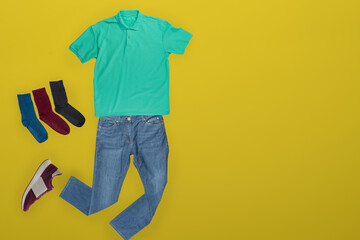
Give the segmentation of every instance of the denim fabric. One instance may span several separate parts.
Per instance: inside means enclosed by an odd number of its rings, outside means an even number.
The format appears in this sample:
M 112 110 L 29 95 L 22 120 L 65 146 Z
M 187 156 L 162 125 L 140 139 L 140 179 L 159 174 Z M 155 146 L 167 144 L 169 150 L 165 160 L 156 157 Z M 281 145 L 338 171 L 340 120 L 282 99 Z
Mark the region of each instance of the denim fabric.
M 130 163 L 130 155 L 133 155 L 133 162 L 139 173 L 145 192 L 142 196 L 112 220 L 110 223 L 117 232 L 125 239 L 129 239 L 149 224 L 155 213 L 157 207 L 160 201 L 167 182 L 167 166 L 169 149 L 164 124 L 163 117 L 159 115 L 146 116 L 140 115 L 129 116 L 100 117 L 97 129 L 93 183 L 92 188 L 86 185 L 74 177 L 71 177 L 60 195 L 65 200 L 87 215 L 95 213 L 108 207 L 117 202 L 122 185 Z

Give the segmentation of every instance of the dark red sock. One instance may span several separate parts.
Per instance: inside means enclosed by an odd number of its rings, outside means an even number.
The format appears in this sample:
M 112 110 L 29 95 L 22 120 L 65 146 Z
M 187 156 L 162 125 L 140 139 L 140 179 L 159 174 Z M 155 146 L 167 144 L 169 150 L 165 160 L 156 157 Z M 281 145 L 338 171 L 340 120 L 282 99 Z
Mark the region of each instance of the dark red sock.
M 63 119 L 53 112 L 49 98 L 44 87 L 39 89 L 35 90 L 32 91 L 39 115 L 40 120 L 41 120 L 51 127 L 52 129 L 61 134 L 65 135 L 69 134 L 70 130 L 69 126 Z

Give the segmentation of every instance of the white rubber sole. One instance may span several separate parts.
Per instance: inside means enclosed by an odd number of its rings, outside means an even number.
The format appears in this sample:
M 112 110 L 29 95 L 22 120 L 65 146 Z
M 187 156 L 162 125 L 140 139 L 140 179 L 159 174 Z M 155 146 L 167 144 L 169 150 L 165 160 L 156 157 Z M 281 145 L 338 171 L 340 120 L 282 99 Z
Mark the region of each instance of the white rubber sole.
M 41 176 L 41 175 L 44 171 L 51 163 L 52 162 L 48 159 L 46 159 L 38 168 L 30 182 L 25 190 L 25 191 L 22 198 L 22 208 L 24 211 L 24 205 L 25 199 L 28 193 L 32 188 L 37 181 L 38 181 Z M 47 190 L 46 188 L 44 192 Z M 60 174 L 60 171 L 59 172 Z

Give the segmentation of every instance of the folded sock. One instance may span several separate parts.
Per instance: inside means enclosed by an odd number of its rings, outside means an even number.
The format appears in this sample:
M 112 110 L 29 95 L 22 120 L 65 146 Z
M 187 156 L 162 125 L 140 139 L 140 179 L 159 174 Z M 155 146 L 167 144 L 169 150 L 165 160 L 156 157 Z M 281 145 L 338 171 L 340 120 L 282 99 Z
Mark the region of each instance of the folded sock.
M 29 94 L 18 94 L 17 96 L 20 110 L 21 114 L 21 119 L 23 126 L 25 126 L 30 132 L 36 140 L 40 143 L 44 142 L 48 139 L 48 135 L 46 130 L 43 126 L 38 119 L 36 115 L 31 97 L 32 96 L 28 93 Z
M 61 115 L 71 123 L 76 126 L 80 127 L 85 123 L 85 119 L 83 115 L 81 113 L 68 103 L 68 101 L 65 89 L 62 80 L 58 80 L 60 81 L 51 81 L 50 84 L 51 89 L 54 102 L 55 106 L 55 111 Z
M 69 134 L 70 130 L 69 126 L 63 119 L 53 112 L 49 98 L 44 87 L 39 89 L 35 90 L 32 91 L 34 97 L 35 103 L 37 107 L 40 119 L 48 125 L 54 130 L 59 133 L 65 135 Z

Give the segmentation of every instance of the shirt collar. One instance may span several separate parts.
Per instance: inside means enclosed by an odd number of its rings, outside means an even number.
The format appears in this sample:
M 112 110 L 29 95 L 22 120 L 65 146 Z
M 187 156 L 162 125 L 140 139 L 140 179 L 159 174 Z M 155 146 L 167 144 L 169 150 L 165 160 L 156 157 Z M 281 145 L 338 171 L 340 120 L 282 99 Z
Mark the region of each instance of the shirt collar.
M 121 28 L 126 29 L 135 30 L 139 30 L 139 27 L 143 17 L 143 15 L 140 11 L 136 10 L 120 10 L 118 14 L 115 16 L 116 20 L 120 26 Z M 122 16 L 135 16 L 137 17 L 133 25 L 132 26 L 128 26 L 123 20 L 121 17 Z

